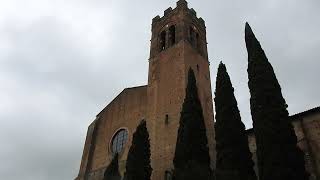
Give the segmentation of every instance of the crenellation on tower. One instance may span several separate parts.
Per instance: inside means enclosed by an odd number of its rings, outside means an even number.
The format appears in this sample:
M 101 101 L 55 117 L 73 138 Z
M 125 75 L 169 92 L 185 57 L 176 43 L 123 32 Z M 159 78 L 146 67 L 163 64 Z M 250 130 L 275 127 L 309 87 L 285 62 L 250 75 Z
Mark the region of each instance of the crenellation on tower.
M 207 49 L 206 30 L 205 21 L 200 17 L 199 19 L 197 16 L 197 12 L 192 8 L 188 8 L 187 2 L 183 0 L 177 1 L 177 7 L 173 9 L 170 7 L 164 11 L 164 17 L 156 16 L 152 21 L 152 35 L 151 40 L 150 59 L 151 59 L 160 53 L 177 44 L 182 41 L 186 41 L 190 43 L 195 50 L 202 56 L 206 59 L 208 59 Z
M 206 27 L 205 24 L 205 22 L 202 17 L 198 17 L 200 18 L 198 19 L 201 24 L 203 24 L 204 27 Z
M 197 16 L 197 15 L 196 11 L 192 8 L 191 7 L 189 11 L 192 13 L 190 14 L 193 14 L 196 18 Z
M 188 8 L 187 2 L 183 0 L 181 0 L 177 2 L 177 4 L 176 8 L 173 9 L 172 7 L 167 8 L 164 12 L 164 14 L 162 17 L 158 15 L 154 17 L 152 21 L 152 25 L 159 22 L 160 21 L 164 21 L 172 16 L 173 14 L 178 13 L 178 11 L 182 12 L 185 14 L 190 14 L 192 19 L 195 21 L 199 21 L 199 26 L 200 26 L 205 29 L 205 22 L 200 16 L 198 19 L 197 14 L 197 12 L 192 8 Z
M 186 0 L 181 0 L 177 1 L 176 5 L 177 3 L 177 7 L 182 8 L 188 8 L 188 4 Z
M 171 12 L 172 10 L 172 8 L 170 7 L 168 8 L 164 11 L 164 16 L 165 16 Z
M 152 24 L 156 24 L 155 23 L 161 20 L 160 16 L 158 15 L 152 19 Z

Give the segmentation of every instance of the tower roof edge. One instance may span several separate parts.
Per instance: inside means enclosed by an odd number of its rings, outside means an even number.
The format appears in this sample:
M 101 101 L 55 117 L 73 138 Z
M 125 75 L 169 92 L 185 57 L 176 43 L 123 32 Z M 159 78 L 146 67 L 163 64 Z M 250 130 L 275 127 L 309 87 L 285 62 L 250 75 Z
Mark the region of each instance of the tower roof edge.
M 186 0 L 180 0 L 178 1 L 177 1 L 176 5 L 177 3 L 177 7 L 188 7 L 188 4 Z

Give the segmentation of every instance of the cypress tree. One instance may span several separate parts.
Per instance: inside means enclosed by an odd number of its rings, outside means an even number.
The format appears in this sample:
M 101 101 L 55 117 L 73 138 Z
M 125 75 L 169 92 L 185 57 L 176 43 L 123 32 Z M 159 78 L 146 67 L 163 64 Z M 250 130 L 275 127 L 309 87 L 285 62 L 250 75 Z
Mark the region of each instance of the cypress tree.
M 231 83 L 230 79 L 225 66 L 221 61 L 219 65 L 216 81 L 215 102 L 216 115 L 215 132 L 217 157 L 216 168 L 216 180 L 256 180 L 257 178 L 255 173 L 253 169 L 253 162 L 251 158 L 252 156 L 248 146 L 248 139 L 246 133 L 244 124 L 242 123 L 236 99 L 234 95 L 234 90 Z
M 108 166 L 104 174 L 104 179 L 102 180 L 121 180 L 121 176 L 119 172 L 118 159 L 118 154 L 116 153 L 111 162 Z
M 133 135 L 132 144 L 129 150 L 126 164 L 126 168 L 125 179 L 128 180 L 150 180 L 151 176 L 152 169 L 150 163 L 150 147 L 149 134 L 146 125 L 146 121 L 142 120 L 138 126 L 134 134 Z
M 292 125 L 288 117 L 287 105 L 282 95 L 281 89 L 273 69 L 266 56 L 259 42 L 253 33 L 251 28 L 248 23 L 246 23 L 245 32 L 245 38 L 248 55 L 248 70 L 249 86 L 251 97 L 250 102 L 254 131 L 256 138 L 259 173 L 259 180 L 308 180 L 308 174 L 305 169 L 304 158 L 304 154 L 297 146 L 297 139 Z
M 206 130 L 201 104 L 198 95 L 195 76 L 193 70 L 190 68 L 188 72 L 188 82 L 186 90 L 186 94 L 182 108 L 180 119 L 177 140 L 176 145 L 175 156 L 173 161 L 174 165 L 174 170 L 173 175 L 175 180 L 205 180 L 212 179 L 212 171 L 210 168 L 210 160 Z

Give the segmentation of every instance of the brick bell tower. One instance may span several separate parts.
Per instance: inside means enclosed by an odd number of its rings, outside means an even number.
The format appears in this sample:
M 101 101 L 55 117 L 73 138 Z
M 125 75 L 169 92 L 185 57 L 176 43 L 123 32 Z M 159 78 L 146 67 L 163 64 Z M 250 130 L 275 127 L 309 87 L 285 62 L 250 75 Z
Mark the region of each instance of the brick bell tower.
M 187 76 L 189 67 L 193 69 L 196 77 L 199 96 L 202 105 L 205 122 L 207 129 L 207 134 L 209 145 L 210 155 L 213 165 L 215 153 L 214 150 L 214 143 L 213 108 L 209 64 L 207 51 L 206 30 L 205 23 L 202 18 L 198 18 L 194 9 L 189 9 L 186 0 L 178 0 L 176 8 L 172 9 L 171 7 L 164 11 L 164 17 L 156 16 L 152 21 L 152 29 L 151 46 L 149 62 L 148 87 L 147 94 L 147 123 L 150 135 L 151 151 L 151 164 L 153 169 L 152 180 L 165 180 L 170 179 L 171 171 L 173 168 L 173 159 L 174 155 L 181 110 L 185 95 L 185 90 L 187 83 Z

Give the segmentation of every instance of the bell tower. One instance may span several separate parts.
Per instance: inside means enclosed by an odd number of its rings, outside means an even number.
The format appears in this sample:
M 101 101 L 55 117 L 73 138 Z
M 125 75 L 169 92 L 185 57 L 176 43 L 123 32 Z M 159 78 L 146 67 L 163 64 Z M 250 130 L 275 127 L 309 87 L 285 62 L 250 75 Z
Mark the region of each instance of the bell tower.
M 211 85 L 207 47 L 205 22 L 202 18 L 198 18 L 196 11 L 192 8 L 188 8 L 188 3 L 184 0 L 179 0 L 175 9 L 169 8 L 164 11 L 164 17 L 156 16 L 152 21 L 152 32 L 149 65 L 147 99 L 147 123 L 150 135 L 151 151 L 151 164 L 153 169 L 152 180 L 165 180 L 170 179 L 171 172 L 173 168 L 173 159 L 174 155 L 181 110 L 185 95 L 185 90 L 187 83 L 187 76 L 189 67 L 193 69 L 196 77 L 199 96 L 203 110 L 207 132 L 212 168 L 215 154 L 214 149 L 214 142 L 213 109 Z

